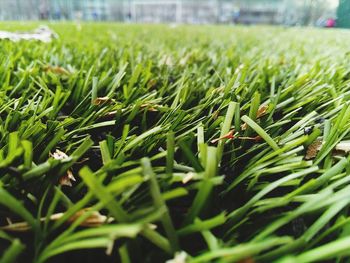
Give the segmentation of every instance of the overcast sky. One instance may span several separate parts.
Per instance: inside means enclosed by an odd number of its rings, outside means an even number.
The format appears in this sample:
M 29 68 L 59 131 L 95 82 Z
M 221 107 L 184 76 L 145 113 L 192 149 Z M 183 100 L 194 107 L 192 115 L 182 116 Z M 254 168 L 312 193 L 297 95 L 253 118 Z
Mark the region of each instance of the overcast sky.
M 336 7 L 338 5 L 339 1 L 340 0 L 328 0 L 332 6 L 332 7 Z

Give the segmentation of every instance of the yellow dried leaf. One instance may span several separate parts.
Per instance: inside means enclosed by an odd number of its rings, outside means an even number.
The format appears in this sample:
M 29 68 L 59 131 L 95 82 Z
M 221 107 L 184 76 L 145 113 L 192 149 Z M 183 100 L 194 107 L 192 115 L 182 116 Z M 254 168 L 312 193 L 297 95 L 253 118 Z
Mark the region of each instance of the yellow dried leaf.
M 235 130 L 234 129 L 230 131 L 230 132 L 223 136 L 216 139 L 211 140 L 211 143 L 215 143 L 221 140 L 226 139 L 233 139 L 235 138 L 234 134 Z
M 97 211 L 93 211 L 89 217 L 84 221 L 80 224 L 81 226 L 92 227 L 97 226 L 114 221 L 114 219 L 113 218 L 109 218 L 106 216 L 102 215 Z M 90 211 L 90 208 L 85 208 L 79 211 L 68 220 L 68 222 L 72 223 L 73 222 L 79 218 L 81 216 L 86 213 Z
M 321 147 L 322 143 L 322 139 L 316 139 L 315 141 L 308 146 L 305 157 L 305 160 L 309 160 L 315 158 Z
M 268 107 L 268 105 L 261 105 L 258 110 L 257 113 L 257 118 L 259 118 L 265 115 L 267 111 Z
M 59 180 L 59 184 L 63 186 L 68 186 L 72 187 L 72 181 L 76 181 L 76 180 L 71 170 L 68 170 L 66 174 L 62 176 Z M 54 153 L 49 155 L 55 159 L 60 160 L 68 159 L 69 157 L 67 154 L 57 149 L 56 149 Z
M 94 100 L 92 104 L 95 105 L 100 105 L 104 103 L 108 103 L 107 102 L 109 103 L 113 101 L 113 100 L 106 96 L 104 97 L 99 97 Z
M 52 155 L 50 156 L 57 160 L 62 160 L 67 159 L 70 157 L 67 154 L 57 149 L 56 149 L 54 153 L 49 155 Z
M 189 182 L 189 181 L 193 179 L 193 178 L 196 174 L 192 172 L 188 172 L 184 178 L 182 179 L 182 183 L 185 184 Z
M 51 72 L 57 74 L 65 75 L 69 75 L 70 73 L 69 71 L 62 67 L 58 66 L 49 66 L 51 65 L 44 67 L 44 71 L 47 72 Z
M 12 223 L 5 226 L 0 227 L 0 230 L 15 232 L 25 232 L 31 229 L 27 222 L 20 222 L 18 223 Z
M 255 263 L 255 260 L 253 258 L 249 257 L 244 259 L 243 259 L 237 262 L 240 263 Z
M 80 222 L 80 226 L 88 227 L 92 227 L 99 226 L 103 224 L 111 222 L 115 220 L 113 218 L 102 215 L 97 211 L 93 211 L 91 215 L 81 223 Z M 25 232 L 30 230 L 31 228 L 28 224 L 27 222 L 22 222 L 12 223 L 9 220 L 9 224 L 5 226 L 0 226 L 0 230 L 15 232 Z M 90 208 L 85 208 L 75 213 L 72 217 L 67 220 L 67 223 L 71 223 L 70 224 L 74 222 L 84 214 L 90 211 Z M 65 213 L 58 213 L 51 215 L 49 220 L 51 221 L 55 221 L 61 218 L 64 214 Z M 47 219 L 44 217 L 39 220 L 43 222 Z
M 258 110 L 257 113 L 257 114 L 256 118 L 258 119 L 265 115 L 267 111 L 268 107 L 268 105 L 261 105 Z M 247 129 L 248 127 L 247 123 L 243 123 L 241 126 L 241 130 L 243 130 L 243 131 Z
M 350 141 L 343 141 L 339 142 L 335 147 L 335 150 L 338 151 L 340 151 L 346 153 L 350 152 Z
M 155 106 L 159 106 L 160 105 L 155 105 L 148 103 L 144 103 L 146 104 L 142 104 L 141 107 L 142 108 L 147 108 L 148 111 L 156 112 L 158 111 L 155 107 Z
M 238 139 L 247 140 L 251 140 L 257 142 L 258 142 L 262 140 L 262 137 L 258 135 L 259 136 L 251 137 L 238 137 Z
M 72 187 L 72 181 L 76 181 L 76 180 L 71 171 L 69 169 L 66 174 L 67 175 L 62 176 L 59 180 L 59 184 L 63 186 L 63 185 Z
M 248 126 L 247 123 L 243 123 L 240 128 L 242 129 L 240 130 L 244 130 L 243 131 L 247 129 Z

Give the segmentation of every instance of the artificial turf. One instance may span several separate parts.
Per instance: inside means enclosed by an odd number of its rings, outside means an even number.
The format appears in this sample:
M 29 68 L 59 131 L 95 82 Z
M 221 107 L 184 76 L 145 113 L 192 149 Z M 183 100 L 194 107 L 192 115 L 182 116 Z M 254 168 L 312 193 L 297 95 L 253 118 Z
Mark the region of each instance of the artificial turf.
M 312 262 L 318 261 L 347 262 L 350 251 L 350 165 L 348 155 L 350 148 L 350 80 L 350 33 L 344 30 L 270 27 L 139 25 L 104 23 L 52 23 L 48 25 L 60 36 L 49 43 L 0 40 L 0 242 L 1 262 L 162 262 L 175 258 L 181 262 Z M 12 23 L 0 23 L 2 30 L 33 29 L 38 23 Z

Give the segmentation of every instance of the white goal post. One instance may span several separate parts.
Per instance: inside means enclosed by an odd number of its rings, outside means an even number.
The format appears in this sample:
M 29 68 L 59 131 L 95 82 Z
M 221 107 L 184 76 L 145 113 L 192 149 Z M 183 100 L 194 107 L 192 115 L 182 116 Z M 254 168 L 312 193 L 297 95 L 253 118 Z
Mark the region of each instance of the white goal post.
M 157 1 L 153 0 L 138 0 L 136 1 L 131 1 L 131 19 L 136 22 L 140 20 L 141 18 L 141 20 L 145 19 L 142 14 L 138 13 L 143 10 L 141 9 L 147 8 L 151 9 L 151 8 L 156 12 L 161 12 L 162 10 L 166 10 L 169 14 L 169 12 L 173 15 L 174 19 L 174 21 L 160 21 L 163 22 L 172 22 L 181 23 L 182 21 L 182 1 L 180 0 Z

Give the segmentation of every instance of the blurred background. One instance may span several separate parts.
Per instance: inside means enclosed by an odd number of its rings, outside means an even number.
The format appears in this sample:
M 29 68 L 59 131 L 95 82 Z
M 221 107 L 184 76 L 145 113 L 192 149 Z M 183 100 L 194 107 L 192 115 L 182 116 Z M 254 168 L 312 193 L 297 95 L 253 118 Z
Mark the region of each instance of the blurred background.
M 216 23 L 235 24 L 277 24 L 291 26 L 303 25 L 325 27 L 350 27 L 350 0 L 0 0 L 0 20 L 76 20 L 99 21 L 114 21 L 148 23 L 179 23 L 202 24 Z

